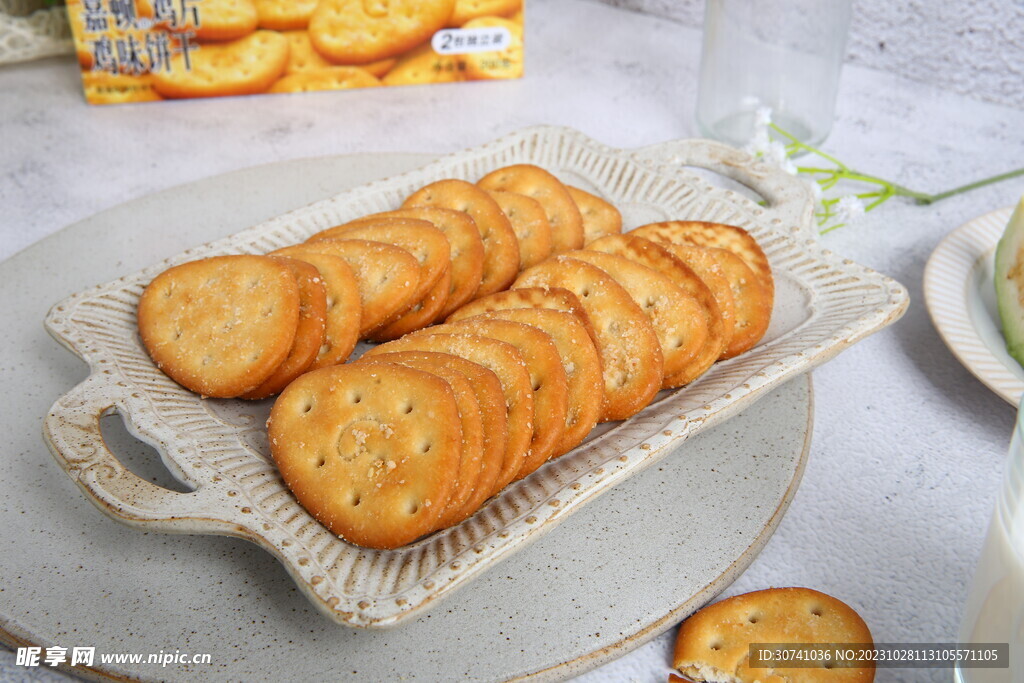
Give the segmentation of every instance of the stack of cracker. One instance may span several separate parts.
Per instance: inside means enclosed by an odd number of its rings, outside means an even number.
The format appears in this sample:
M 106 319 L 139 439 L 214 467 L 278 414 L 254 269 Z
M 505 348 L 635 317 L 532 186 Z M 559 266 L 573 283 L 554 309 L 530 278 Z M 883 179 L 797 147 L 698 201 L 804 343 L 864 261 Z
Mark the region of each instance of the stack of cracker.
M 205 396 L 259 398 L 281 391 L 268 423 L 272 454 L 287 485 L 314 516 L 346 540 L 369 547 L 392 548 L 462 521 L 503 488 L 579 445 L 598 422 L 627 419 L 648 405 L 661 390 L 684 387 L 716 363 L 753 347 L 767 330 L 775 291 L 769 263 L 754 239 L 741 227 L 677 220 L 647 225 L 623 234 L 620 212 L 604 199 L 565 184 L 539 166 L 517 165 L 495 170 L 477 182 L 443 179 L 413 192 L 399 208 L 333 227 L 265 256 L 225 256 L 179 265 L 158 276 L 143 294 L 138 313 L 142 339 L 154 360 L 173 380 Z M 341 365 L 353 351 L 357 338 L 378 342 L 355 363 Z

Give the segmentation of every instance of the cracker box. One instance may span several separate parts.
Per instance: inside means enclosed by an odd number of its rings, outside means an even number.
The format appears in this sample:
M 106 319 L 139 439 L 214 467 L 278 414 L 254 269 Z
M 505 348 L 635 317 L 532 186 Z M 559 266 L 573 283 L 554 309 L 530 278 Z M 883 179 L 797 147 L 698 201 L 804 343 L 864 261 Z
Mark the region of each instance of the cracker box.
M 278 93 L 516 78 L 523 73 L 523 0 L 66 0 L 87 100 L 94 105 L 182 98 Z

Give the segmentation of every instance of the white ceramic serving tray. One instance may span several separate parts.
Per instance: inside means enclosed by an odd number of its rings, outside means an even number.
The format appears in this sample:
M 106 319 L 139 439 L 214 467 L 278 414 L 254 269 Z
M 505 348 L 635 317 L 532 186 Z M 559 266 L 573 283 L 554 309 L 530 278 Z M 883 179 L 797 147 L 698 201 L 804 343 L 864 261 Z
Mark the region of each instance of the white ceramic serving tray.
M 523 130 L 485 145 L 447 156 L 418 170 L 363 186 L 270 220 L 225 239 L 197 247 L 131 275 L 71 296 L 53 307 L 45 322 L 50 334 L 89 364 L 90 376 L 54 404 L 44 423 L 44 436 L 59 464 L 103 513 L 128 524 L 155 531 L 230 535 L 248 539 L 277 556 L 308 598 L 333 621 L 356 627 L 388 627 L 414 616 L 542 534 L 607 488 L 665 457 L 686 438 L 733 415 L 777 385 L 829 359 L 849 345 L 899 318 L 908 304 L 907 291 L 895 281 L 830 253 L 812 237 L 810 196 L 801 182 L 730 147 L 707 141 L 680 141 L 638 150 L 610 149 L 570 129 L 542 127 Z M 268 455 L 264 423 L 271 401 L 204 400 L 178 386 L 155 368 L 137 339 L 135 311 L 138 298 L 150 279 L 170 265 L 206 256 L 230 253 L 260 253 L 303 240 L 314 232 L 366 214 L 397 207 L 414 189 L 448 176 L 474 181 L 495 168 L 514 163 L 533 163 L 549 169 L 566 182 L 597 192 L 620 208 L 627 229 L 652 221 L 682 218 L 732 223 L 749 229 L 768 255 L 776 276 L 776 300 L 771 327 L 757 348 L 716 366 L 688 388 L 660 395 L 652 405 L 623 423 L 603 426 L 583 445 L 503 491 L 466 522 L 395 551 L 375 551 L 354 547 L 331 534 L 305 511 L 285 487 Z M 126 469 L 103 443 L 99 418 L 113 411 L 121 414 L 134 435 L 158 449 L 167 468 L 194 491 L 180 494 L 149 483 Z M 735 191 L 715 187 L 685 167 L 708 169 L 752 188 L 766 200 L 763 208 Z

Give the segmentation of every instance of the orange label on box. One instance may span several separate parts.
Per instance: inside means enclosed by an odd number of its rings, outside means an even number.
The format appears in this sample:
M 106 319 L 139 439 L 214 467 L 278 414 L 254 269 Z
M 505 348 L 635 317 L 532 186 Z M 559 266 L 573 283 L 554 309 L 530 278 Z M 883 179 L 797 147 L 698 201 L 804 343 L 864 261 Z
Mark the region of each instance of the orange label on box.
M 311 91 L 478 80 L 519 78 L 523 72 L 523 0 L 66 0 L 87 100 L 94 105 L 165 99 Z

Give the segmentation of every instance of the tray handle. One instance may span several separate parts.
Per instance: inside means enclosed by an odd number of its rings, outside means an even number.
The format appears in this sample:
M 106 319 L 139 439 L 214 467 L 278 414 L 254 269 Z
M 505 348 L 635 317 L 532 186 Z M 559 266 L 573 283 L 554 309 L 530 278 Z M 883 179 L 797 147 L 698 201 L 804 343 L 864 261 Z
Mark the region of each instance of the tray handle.
M 788 231 L 795 227 L 809 235 L 818 236 L 813 220 L 814 198 L 806 183 L 798 177 L 791 175 L 774 165 L 758 161 L 749 153 L 716 141 L 701 139 L 675 140 L 639 148 L 633 152 L 636 158 L 655 165 L 662 171 L 681 170 L 681 166 L 692 166 L 706 169 L 727 177 L 754 190 L 766 200 L 765 214 L 780 221 L 780 228 Z
M 43 436 L 52 454 L 59 464 L 102 512 L 132 525 L 160 531 L 184 533 L 191 520 L 202 519 L 213 523 L 218 500 L 205 485 L 189 493 L 181 493 L 158 486 L 136 475 L 124 466 L 106 444 L 100 428 L 100 418 L 126 408 L 122 388 L 112 384 L 99 374 L 93 374 L 55 402 L 44 420 Z

